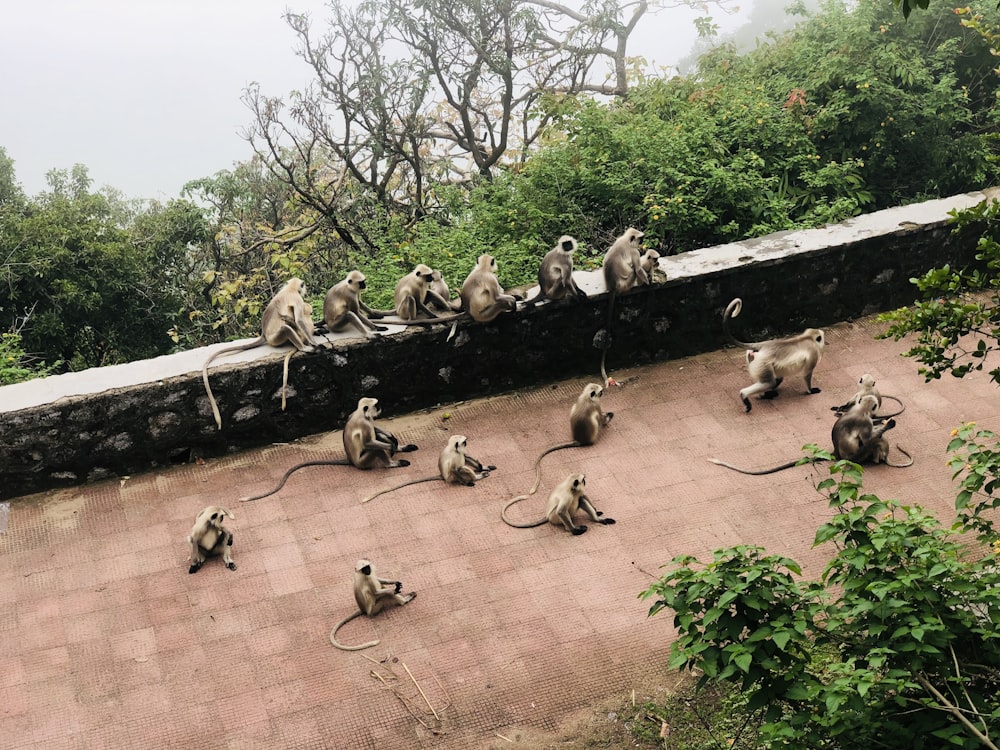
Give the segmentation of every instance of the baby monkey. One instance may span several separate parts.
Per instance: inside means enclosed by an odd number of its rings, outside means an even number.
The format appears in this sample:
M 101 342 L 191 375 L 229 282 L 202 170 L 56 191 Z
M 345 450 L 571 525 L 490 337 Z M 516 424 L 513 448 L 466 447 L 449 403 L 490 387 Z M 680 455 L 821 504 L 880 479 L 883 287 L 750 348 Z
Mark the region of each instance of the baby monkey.
M 529 496 L 524 495 L 513 498 L 502 510 L 502 521 L 515 528 L 534 528 L 547 522 L 557 525 L 561 525 L 574 535 L 584 534 L 589 528 L 585 525 L 576 526 L 572 517 L 582 509 L 593 522 L 605 525 L 615 524 L 615 520 L 611 518 L 601 518 L 603 513 L 596 510 L 589 498 L 584 494 L 586 485 L 585 476 L 579 473 L 572 473 L 552 491 L 549 497 L 545 517 L 537 521 L 523 524 L 510 521 L 506 515 L 508 508 Z
M 339 649 L 349 651 L 361 650 L 378 645 L 378 639 L 363 644 L 352 646 L 343 645 L 336 640 L 336 633 L 345 624 L 362 615 L 372 617 L 381 611 L 390 599 L 400 606 L 407 604 L 416 597 L 416 592 L 411 592 L 406 595 L 400 594 L 402 582 L 377 577 L 371 562 L 365 559 L 361 559 L 356 562 L 353 578 L 353 591 L 359 610 L 341 620 L 330 632 L 330 643 Z
M 233 534 L 223 525 L 226 517 L 234 518 L 227 509 L 217 506 L 208 506 L 198 514 L 187 541 L 191 546 L 189 574 L 197 573 L 209 556 L 222 555 L 226 567 L 231 570 L 236 570 L 236 563 L 232 560 L 231 550 L 233 543 Z
M 899 407 L 898 411 L 884 415 L 876 414 L 872 417 L 877 423 L 901 415 L 905 410 L 905 406 L 900 399 L 894 396 L 881 394 L 875 386 L 875 379 L 872 375 L 865 373 L 859 379 L 859 389 L 849 401 L 839 406 L 830 407 L 839 417 L 845 413 L 853 406 L 858 404 L 865 395 L 872 395 L 877 399 L 876 411 L 881 407 L 883 399 L 893 400 Z

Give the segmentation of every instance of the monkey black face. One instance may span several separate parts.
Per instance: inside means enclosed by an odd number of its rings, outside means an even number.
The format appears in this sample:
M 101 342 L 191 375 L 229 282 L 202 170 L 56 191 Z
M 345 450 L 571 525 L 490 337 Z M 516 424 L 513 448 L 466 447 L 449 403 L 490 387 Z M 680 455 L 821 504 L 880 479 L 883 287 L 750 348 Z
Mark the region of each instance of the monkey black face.
M 570 239 L 562 242 L 562 249 L 567 252 L 572 252 L 574 243 Z
M 372 570 L 370 565 L 364 565 L 360 570 L 360 572 L 364 575 L 370 575 Z

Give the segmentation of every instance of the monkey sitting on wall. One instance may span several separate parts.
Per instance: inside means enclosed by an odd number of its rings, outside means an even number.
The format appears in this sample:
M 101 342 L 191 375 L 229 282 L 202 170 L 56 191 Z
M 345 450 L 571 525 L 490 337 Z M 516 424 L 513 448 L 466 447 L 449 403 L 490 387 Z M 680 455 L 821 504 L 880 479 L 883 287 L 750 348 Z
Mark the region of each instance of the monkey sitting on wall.
M 372 318 L 378 319 L 384 316 L 381 312 L 370 308 L 361 300 L 361 294 L 366 288 L 366 277 L 359 270 L 351 270 L 345 278 L 329 289 L 324 301 L 323 320 L 326 330 L 330 332 L 341 332 L 352 326 L 368 338 L 389 329 L 372 322 Z
M 234 538 L 232 533 L 224 524 L 225 517 L 235 518 L 227 509 L 217 506 L 208 506 L 199 513 L 189 535 L 186 540 L 191 546 L 189 574 L 197 573 L 209 556 L 221 555 L 227 568 L 235 571 L 237 567 L 232 558 L 231 552 Z
M 204 362 L 202 372 L 204 385 L 218 429 L 222 429 L 222 419 L 209 382 L 208 367 L 214 359 L 223 354 L 246 350 L 266 344 L 276 347 L 286 343 L 291 343 L 296 348 L 285 357 L 283 371 L 282 406 L 284 411 L 287 388 L 289 359 L 295 350 L 309 352 L 315 350 L 314 326 L 311 316 L 311 308 L 305 298 L 305 284 L 300 278 L 291 278 L 270 300 L 262 315 L 262 335 L 250 342 L 223 348 L 215 351 Z
M 602 272 L 608 294 L 608 306 L 607 321 L 603 341 L 600 367 L 603 385 L 608 386 L 616 382 L 607 375 L 606 360 L 607 352 L 610 347 L 614 320 L 614 310 L 616 298 L 637 286 L 649 286 L 651 282 L 639 250 L 644 233 L 630 226 L 623 234 L 616 239 L 605 255 L 602 266 Z
M 466 278 L 461 289 L 462 308 L 477 322 L 490 322 L 504 312 L 511 312 L 515 310 L 517 301 L 521 299 L 519 295 L 506 294 L 498 281 L 496 260 L 492 255 L 484 254 L 479 256 L 475 267 Z
M 515 528 L 533 528 L 548 522 L 557 525 L 561 525 L 574 535 L 580 535 L 587 531 L 588 527 L 584 525 L 576 526 L 572 517 L 582 509 L 593 522 L 604 525 L 615 524 L 615 519 L 603 517 L 603 513 L 596 510 L 588 497 L 584 494 L 586 485 L 585 476 L 579 473 L 572 473 L 556 487 L 549 496 L 545 517 L 530 523 L 516 523 L 509 520 L 506 515 L 508 508 L 529 496 L 524 495 L 513 498 L 502 510 L 502 519 L 506 524 Z
M 578 299 L 586 299 L 588 294 L 577 286 L 573 278 L 573 256 L 578 247 L 577 242 L 572 236 L 562 235 L 556 244 L 543 258 L 538 273 L 539 292 L 532 298 L 525 301 L 525 307 L 533 307 L 540 301 L 546 299 L 556 301 L 572 296 Z
M 877 464 L 882 463 L 895 468 L 905 468 L 913 465 L 913 457 L 898 444 L 897 449 L 910 460 L 906 463 L 898 464 L 888 460 L 890 446 L 884 433 L 896 426 L 895 419 L 890 419 L 882 424 L 876 425 L 873 417 L 878 404 L 876 396 L 869 394 L 862 397 L 860 401 L 838 418 L 832 429 L 831 437 L 835 459 L 851 461 L 860 464 L 868 463 Z M 749 475 L 767 475 L 788 469 L 800 464 L 801 460 L 790 461 L 777 466 L 761 470 L 746 470 L 711 457 L 710 462 Z M 807 463 L 820 463 L 824 459 L 810 459 Z
M 778 395 L 777 389 L 786 377 L 799 375 L 804 379 L 808 395 L 820 393 L 821 389 L 812 386 L 812 374 L 822 357 L 826 341 L 824 332 L 819 329 L 810 328 L 797 335 L 785 338 L 751 343 L 739 341 L 731 332 L 729 320 L 741 314 L 742 300 L 736 297 L 728 305 L 723 316 L 723 326 L 725 334 L 732 343 L 746 350 L 746 359 L 749 373 L 756 382 L 740 391 L 740 397 L 747 413 L 751 411 L 752 405 L 749 399 L 751 395 L 761 394 L 761 398 L 769 399 Z
M 339 649 L 349 651 L 361 650 L 378 645 L 380 641 L 378 639 L 363 644 L 352 646 L 343 645 L 336 640 L 336 633 L 345 624 L 362 615 L 372 617 L 381 611 L 390 600 L 401 606 L 407 604 L 416 597 L 416 591 L 405 595 L 400 594 L 402 582 L 377 577 L 371 562 L 363 558 L 356 562 L 353 578 L 353 592 L 359 609 L 336 624 L 330 634 L 330 643 Z
M 361 502 L 366 503 L 378 497 L 411 485 L 433 481 L 442 480 L 447 483 L 460 484 L 470 487 L 474 486 L 476 481 L 486 478 L 496 467 L 492 465 L 485 466 L 466 452 L 467 444 L 467 438 L 463 435 L 452 435 L 439 457 L 439 475 L 415 479 L 378 492 L 365 498 Z
M 313 466 L 352 466 L 365 470 L 377 467 L 390 468 L 398 468 L 408 466 L 410 461 L 394 458 L 396 453 L 411 452 L 417 450 L 417 446 L 412 444 L 400 445 L 399 440 L 391 433 L 377 426 L 374 421 L 379 416 L 378 399 L 364 397 L 359 400 L 356 410 L 349 416 L 343 432 L 343 441 L 347 460 L 323 460 L 303 462 L 288 469 L 277 485 L 267 492 L 256 496 L 239 498 L 244 502 L 261 499 L 274 494 L 282 488 L 292 473 L 302 468 Z

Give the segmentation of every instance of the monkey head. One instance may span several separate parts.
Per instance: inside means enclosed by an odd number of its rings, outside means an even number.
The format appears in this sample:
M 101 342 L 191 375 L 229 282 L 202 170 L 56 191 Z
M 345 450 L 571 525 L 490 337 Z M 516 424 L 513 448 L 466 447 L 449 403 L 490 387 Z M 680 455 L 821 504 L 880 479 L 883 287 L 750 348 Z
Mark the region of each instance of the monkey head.
M 206 522 L 217 529 L 221 529 L 227 515 L 235 521 L 235 517 L 228 510 L 219 506 L 209 506 L 202 511 L 200 515 L 206 517 Z
M 422 263 L 417 265 L 412 273 L 417 278 L 423 283 L 430 283 L 433 279 L 434 271 L 428 266 Z
M 497 264 L 494 256 L 488 254 L 484 254 L 478 257 L 477 266 L 479 270 L 487 270 L 495 274 L 497 270 Z
M 349 286 L 356 287 L 360 290 L 366 289 L 366 278 L 363 273 L 357 270 L 353 270 L 347 275 L 346 280 Z
M 368 419 L 374 419 L 378 417 L 380 413 L 380 410 L 377 405 L 378 403 L 378 399 L 368 397 L 364 397 L 359 400 L 357 409 Z
M 604 389 L 602 385 L 595 383 L 590 383 L 585 388 L 584 393 L 588 399 L 595 401 L 601 399 L 604 394 Z
M 355 572 L 360 573 L 363 575 L 367 576 L 372 574 L 372 565 L 369 560 L 363 559 L 359 559 L 355 565 Z
M 574 493 L 581 494 L 584 492 L 586 484 L 585 475 L 578 473 L 572 474 L 568 477 L 570 486 Z
M 874 387 L 875 383 L 875 378 L 871 375 L 866 373 L 861 376 L 858 381 L 862 388 L 869 389 Z
M 625 232 L 623 236 L 631 245 L 638 246 L 641 240 L 644 236 L 644 233 L 630 226 Z
M 869 394 L 862 397 L 858 403 L 862 407 L 864 412 L 870 415 L 875 413 L 878 407 L 878 398 L 873 395 Z
M 564 235 L 557 241 L 557 247 L 566 252 L 572 254 L 577 248 L 577 242 L 572 236 Z
M 464 451 L 467 446 L 467 437 L 463 435 L 452 435 L 449 440 L 449 446 L 457 452 L 464 453 Z

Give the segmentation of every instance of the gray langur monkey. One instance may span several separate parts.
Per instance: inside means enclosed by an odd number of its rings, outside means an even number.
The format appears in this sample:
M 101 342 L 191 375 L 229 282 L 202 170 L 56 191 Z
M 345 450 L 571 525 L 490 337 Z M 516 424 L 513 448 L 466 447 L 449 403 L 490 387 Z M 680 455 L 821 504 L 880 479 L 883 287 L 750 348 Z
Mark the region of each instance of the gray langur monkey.
M 224 524 L 226 516 L 236 520 L 229 511 L 219 506 L 206 506 L 197 516 L 190 533 L 186 540 L 191 546 L 189 574 L 197 573 L 209 556 L 222 555 L 226 568 L 236 571 L 238 565 L 233 561 L 231 552 L 234 538 L 232 533 Z
M 533 307 L 541 300 L 545 299 L 556 301 L 564 299 L 572 295 L 578 299 L 586 299 L 588 295 L 577 286 L 573 278 L 573 256 L 578 247 L 577 242 L 572 236 L 562 235 L 556 244 L 543 258 L 538 273 L 539 294 L 523 303 L 528 307 Z
M 660 269 L 658 262 L 661 257 L 660 253 L 652 248 L 648 248 L 642 254 L 640 258 L 640 265 L 646 273 L 649 279 L 651 284 L 658 281 L 666 281 L 667 277 L 666 273 Z
M 882 395 L 875 386 L 875 379 L 872 375 L 865 373 L 859 379 L 859 389 L 849 401 L 839 406 L 829 407 L 836 413 L 838 417 L 855 405 L 866 395 L 874 395 L 878 401 L 877 408 L 881 408 L 883 399 L 888 399 L 896 402 L 899 407 L 898 411 L 884 415 L 877 414 L 873 416 L 874 421 L 879 422 L 898 416 L 905 411 L 905 406 L 898 397 L 887 395 Z
M 241 502 L 253 501 L 265 498 L 280 491 L 291 475 L 302 468 L 314 466 L 353 466 L 359 469 L 368 470 L 377 466 L 385 468 L 398 468 L 407 466 L 411 463 L 404 459 L 394 460 L 394 454 L 416 451 L 418 446 L 411 444 L 401 445 L 393 434 L 377 426 L 374 421 L 379 415 L 378 400 L 374 398 L 364 397 L 359 400 L 357 408 L 348 418 L 343 433 L 343 442 L 347 460 L 322 460 L 303 462 L 288 469 L 275 487 L 263 494 L 240 498 Z
M 203 364 L 202 372 L 204 385 L 218 429 L 222 429 L 222 420 L 218 406 L 211 389 L 208 376 L 208 368 L 212 361 L 222 354 L 243 351 L 266 344 L 277 347 L 290 342 L 296 348 L 285 356 L 283 371 L 282 410 L 285 410 L 289 360 L 294 351 L 313 352 L 317 343 L 314 338 L 314 326 L 311 316 L 311 307 L 305 299 L 305 283 L 299 278 L 290 278 L 265 307 L 262 317 L 262 335 L 250 342 L 220 349 L 212 353 Z
M 432 278 L 429 285 L 429 291 L 433 293 L 437 297 L 428 296 L 428 302 L 439 307 L 443 311 L 461 311 L 461 299 L 452 300 L 450 289 L 440 270 L 434 269 L 432 272 Z M 439 298 L 447 303 L 445 306 L 441 306 L 436 302 L 436 298 Z
M 602 272 L 608 294 L 608 306 L 606 336 L 602 346 L 601 371 L 604 386 L 608 386 L 615 382 L 607 375 L 606 362 L 607 351 L 610 346 L 613 324 L 615 299 L 620 295 L 631 290 L 635 285 L 650 286 L 650 277 L 643 265 L 639 249 L 644 233 L 630 226 L 622 235 L 618 237 L 606 253 L 602 265 Z
M 561 524 L 574 535 L 580 535 L 587 531 L 588 527 L 584 525 L 576 526 L 572 517 L 582 509 L 592 521 L 604 525 L 615 524 L 615 519 L 603 517 L 603 512 L 597 511 L 585 493 L 586 483 L 584 474 L 572 472 L 568 477 L 555 487 L 549 496 L 545 516 L 539 520 L 528 523 L 516 523 L 509 520 L 506 515 L 508 508 L 529 496 L 524 495 L 513 498 L 502 510 L 502 519 L 506 524 L 515 528 L 533 528 L 548 522 L 557 525 Z
M 380 319 L 384 314 L 367 306 L 361 299 L 361 294 L 366 288 L 366 277 L 359 270 L 351 270 L 346 277 L 328 290 L 323 307 L 323 320 L 326 330 L 332 332 L 341 332 L 352 326 L 367 337 L 371 337 L 377 333 L 389 330 L 384 326 L 380 326 L 372 322 L 371 318 Z
M 408 322 L 417 320 L 421 314 L 432 319 L 439 317 L 428 306 L 428 301 L 441 309 L 452 309 L 448 301 L 430 288 L 434 280 L 434 270 L 422 263 L 416 266 L 412 272 L 402 277 L 397 283 L 394 295 L 394 300 L 396 315 L 401 319 Z
M 503 313 L 514 311 L 520 296 L 505 293 L 499 282 L 496 272 L 497 266 L 495 258 L 487 253 L 479 256 L 476 266 L 465 279 L 460 292 L 463 309 L 477 322 L 490 322 Z
M 376 575 L 372 563 L 364 558 L 356 562 L 353 577 L 353 592 L 359 609 L 336 624 L 330 634 L 330 643 L 340 650 L 351 651 L 363 650 L 378 645 L 379 639 L 366 643 L 352 646 L 343 645 L 336 640 L 336 632 L 348 622 L 362 615 L 372 617 L 382 611 L 385 605 L 391 600 L 401 606 L 407 604 L 416 597 L 416 592 L 411 592 L 405 595 L 401 595 L 402 582 L 380 578 Z
M 467 446 L 467 437 L 463 435 L 453 435 L 449 439 L 438 460 L 439 475 L 415 479 L 378 492 L 365 498 L 361 502 L 366 503 L 378 497 L 411 485 L 433 481 L 442 480 L 447 483 L 458 484 L 470 487 L 474 486 L 476 481 L 489 477 L 490 472 L 497 468 L 493 465 L 484 465 L 466 452 Z
M 608 425 L 614 416 L 613 412 L 603 413 L 600 402 L 606 389 L 598 383 L 589 383 L 583 389 L 571 409 L 570 422 L 572 441 L 551 446 L 540 453 L 535 462 L 536 479 L 528 494 L 535 494 L 541 482 L 541 462 L 546 455 L 562 449 L 587 446 L 595 444 L 601 436 L 604 427 Z
M 826 341 L 824 331 L 810 327 L 798 335 L 761 342 L 748 343 L 739 340 L 731 333 L 729 321 L 740 314 L 743 300 L 735 297 L 728 305 L 723 316 L 723 326 L 726 337 L 734 344 L 745 349 L 749 375 L 757 382 L 739 391 L 746 412 L 751 412 L 752 406 L 749 397 L 758 393 L 766 400 L 778 395 L 777 389 L 786 377 L 799 375 L 804 379 L 808 395 L 820 393 L 821 389 L 812 386 L 812 374 L 822 357 Z
M 869 463 L 876 464 L 883 463 L 894 468 L 905 468 L 913 465 L 913 457 L 898 444 L 897 449 L 910 461 L 899 465 L 888 460 L 890 446 L 884 433 L 896 425 L 895 420 L 890 419 L 883 424 L 876 425 L 873 416 L 878 406 L 878 400 L 876 396 L 869 394 L 864 396 L 845 413 L 838 418 L 832 429 L 831 436 L 834 457 L 838 460 L 846 460 L 860 464 Z M 803 463 L 819 463 L 826 459 L 800 459 L 762 470 L 746 470 L 713 458 L 710 462 L 748 475 L 763 475 L 775 473 Z

